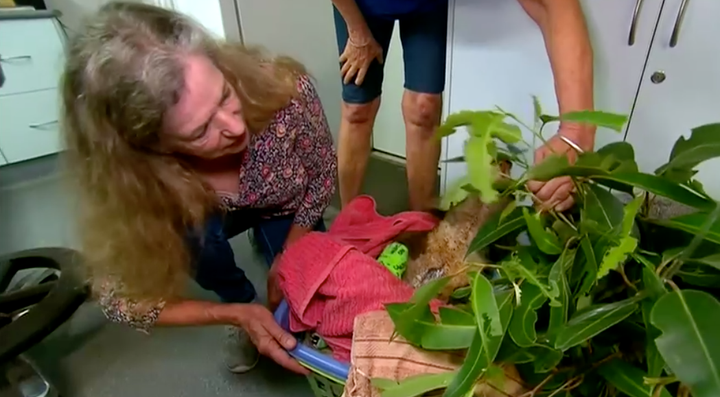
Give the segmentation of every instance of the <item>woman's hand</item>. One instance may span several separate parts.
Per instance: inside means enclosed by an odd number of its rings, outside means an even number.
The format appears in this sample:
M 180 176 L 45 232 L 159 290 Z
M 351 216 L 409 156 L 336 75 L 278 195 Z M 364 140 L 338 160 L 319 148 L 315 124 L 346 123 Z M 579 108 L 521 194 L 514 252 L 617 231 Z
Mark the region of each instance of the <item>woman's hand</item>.
M 341 65 L 341 74 L 344 84 L 349 84 L 355 76 L 355 84 L 359 86 L 362 85 L 368 69 L 373 60 L 377 59 L 379 63 L 383 64 L 383 50 L 374 38 L 369 30 L 363 30 L 357 33 L 351 32 L 348 39 L 344 50 L 339 59 Z
M 308 370 L 302 366 L 285 351 L 290 350 L 296 346 L 297 341 L 293 336 L 282 329 L 276 322 L 271 312 L 264 306 L 257 304 L 242 305 L 242 309 L 238 319 L 238 325 L 244 328 L 253 343 L 261 354 L 270 358 L 280 365 L 294 372 L 304 375 L 308 375 Z
M 535 181 L 528 182 L 527 187 L 536 197 L 543 209 L 554 209 L 555 211 L 562 212 L 571 208 L 574 203 L 574 186 L 570 177 L 566 176 L 562 176 L 545 182 Z M 570 164 L 574 163 L 578 155 L 577 151 L 560 139 L 560 134 L 569 139 L 585 151 L 592 151 L 594 146 L 594 130 L 589 130 L 586 128 L 575 128 L 561 127 L 558 134 L 554 136 L 544 145 L 535 152 L 535 163 L 538 164 L 549 156 L 554 154 L 567 156 Z

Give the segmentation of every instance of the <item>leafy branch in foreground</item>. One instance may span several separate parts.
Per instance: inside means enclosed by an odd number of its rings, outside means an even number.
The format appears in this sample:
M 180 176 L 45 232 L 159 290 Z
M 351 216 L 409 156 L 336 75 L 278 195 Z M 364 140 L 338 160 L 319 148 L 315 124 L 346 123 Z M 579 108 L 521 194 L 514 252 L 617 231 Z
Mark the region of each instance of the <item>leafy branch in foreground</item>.
M 694 178 L 699 163 L 720 156 L 720 123 L 694 128 L 690 137 L 678 139 L 667 162 L 652 174 L 639 171 L 631 144 L 614 142 L 592 153 L 580 154 L 573 165 L 562 155 L 553 155 L 539 165 L 529 166 L 524 154 L 533 148 L 523 140 L 521 126 L 540 139 L 545 124 L 561 120 L 586 123 L 621 131 L 627 117 L 603 112 L 579 112 L 556 116 L 544 115 L 535 100 L 535 119 L 531 127 L 503 110 L 460 112 L 449 116 L 437 133 L 445 137 L 464 127 L 468 134 L 463 158 L 451 160 L 467 162 L 467 174 L 443 197 L 442 209 L 449 210 L 468 199 L 492 203 L 504 198 L 515 198 L 509 206 L 496 212 L 481 226 L 468 248 L 468 254 L 483 252 L 491 265 L 467 268 L 470 285 L 456 290 L 448 307 L 441 308 L 438 316 L 430 311 L 429 303 L 447 284 L 450 276 L 434 280 L 418 289 L 412 301 L 386 306 L 400 336 L 423 349 L 466 351 L 464 362 L 455 373 L 414 377 L 402 382 L 375 383 L 385 397 L 410 397 L 442 389 L 446 397 L 471 396 L 478 384 L 502 385 L 503 367 L 516 366 L 526 390 L 518 393 L 500 389 L 498 396 L 549 396 L 714 397 L 720 396 L 720 334 L 714 327 L 720 315 L 720 208 Z M 566 213 L 539 210 L 520 204 L 529 196 L 524 183 L 530 180 L 546 181 L 559 176 L 570 176 L 576 187 L 576 206 Z M 693 209 L 691 213 L 673 218 L 652 218 L 650 209 L 657 196 Z M 517 179 L 500 171 L 503 161 L 524 169 Z

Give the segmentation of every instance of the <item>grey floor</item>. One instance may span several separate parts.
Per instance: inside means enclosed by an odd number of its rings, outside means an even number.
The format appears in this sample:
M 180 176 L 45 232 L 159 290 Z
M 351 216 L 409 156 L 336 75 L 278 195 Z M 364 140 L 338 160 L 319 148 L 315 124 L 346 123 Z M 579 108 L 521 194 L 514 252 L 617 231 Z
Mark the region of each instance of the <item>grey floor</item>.
M 205 327 L 156 329 L 150 336 L 107 322 L 94 304 L 86 304 L 62 327 L 32 350 L 29 355 L 66 396 L 87 397 L 155 396 L 191 397 L 206 396 L 309 396 L 313 395 L 305 379 L 288 372 L 270 362 L 264 361 L 252 373 L 235 376 L 224 369 L 222 361 L 222 353 L 224 332 L 222 327 Z M 265 269 L 263 264 L 252 253 L 245 234 L 232 240 L 238 263 L 244 268 L 264 299 Z M 195 286 L 193 293 L 211 299 L 215 298 Z
M 107 322 L 95 304 L 88 303 L 75 313 L 71 320 L 34 348 L 28 354 L 57 386 L 64 397 L 138 397 L 149 396 L 156 397 L 211 396 L 222 397 L 283 396 L 288 395 L 300 397 L 313 395 L 305 378 L 291 374 L 266 360 L 254 371 L 245 375 L 233 375 L 223 368 L 222 353 L 224 332 L 222 327 L 205 327 L 158 329 L 147 335 Z M 76 246 L 72 225 L 73 201 L 57 171 L 56 161 L 51 158 L 8 167 L 0 167 L 0 253 L 42 246 Z M 365 191 L 376 198 L 381 213 L 389 214 L 405 209 L 407 198 L 404 167 L 397 163 L 372 160 L 369 167 Z M 245 269 L 264 300 L 266 270 L 264 264 L 251 250 L 247 237 L 243 234 L 231 240 L 238 264 Z M 191 293 L 209 299 L 216 298 L 194 285 Z

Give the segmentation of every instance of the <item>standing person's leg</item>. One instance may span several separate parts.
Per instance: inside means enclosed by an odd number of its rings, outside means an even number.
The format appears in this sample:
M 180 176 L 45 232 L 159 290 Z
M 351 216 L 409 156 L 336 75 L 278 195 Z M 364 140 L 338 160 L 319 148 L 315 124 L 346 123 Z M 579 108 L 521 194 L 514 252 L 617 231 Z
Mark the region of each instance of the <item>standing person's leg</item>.
M 348 84 L 343 84 L 342 96 L 341 119 L 338 144 L 338 170 L 341 205 L 344 206 L 360 194 L 371 149 L 372 131 L 376 116 L 379 109 L 383 78 L 383 66 L 375 59 L 369 67 L 363 83 L 359 86 L 355 85 L 354 81 Z M 384 57 L 386 57 L 392 35 L 394 21 L 375 18 L 366 16 L 366 22 L 375 39 L 382 48 Z M 347 25 L 338 10 L 334 8 L 335 25 L 339 54 L 343 52 L 347 44 L 348 34 Z
M 406 129 L 406 159 L 411 210 L 427 210 L 433 208 L 435 204 L 441 141 L 435 138 L 435 132 L 439 124 L 442 110 L 442 94 L 445 83 L 447 32 L 447 16 L 448 8 L 446 2 L 434 12 L 413 13 L 400 19 L 400 33 L 403 49 L 405 80 L 405 90 L 402 102 L 402 108 Z

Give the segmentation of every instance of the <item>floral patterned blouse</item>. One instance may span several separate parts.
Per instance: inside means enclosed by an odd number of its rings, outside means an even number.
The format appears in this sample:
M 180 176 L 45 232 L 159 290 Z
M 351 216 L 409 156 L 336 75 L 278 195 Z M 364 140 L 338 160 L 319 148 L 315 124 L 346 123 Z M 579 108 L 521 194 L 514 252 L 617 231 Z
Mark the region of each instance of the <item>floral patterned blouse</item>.
M 218 195 L 227 210 L 251 208 L 270 210 L 269 215 L 284 215 L 295 214 L 295 224 L 306 227 L 312 227 L 320 220 L 334 193 L 337 168 L 337 161 L 331 135 L 321 102 L 309 77 L 303 76 L 297 81 L 300 95 L 279 111 L 263 132 L 253 135 L 244 156 L 239 175 L 239 195 L 224 193 Z M 127 324 L 139 330 L 148 331 L 156 321 L 165 303 L 136 302 L 117 295 L 111 285 L 100 287 L 100 303 L 107 317 L 113 321 Z

